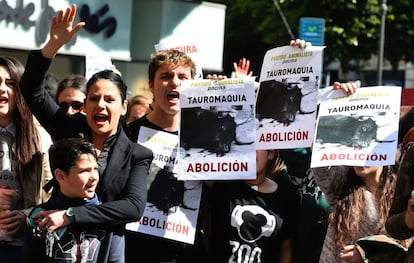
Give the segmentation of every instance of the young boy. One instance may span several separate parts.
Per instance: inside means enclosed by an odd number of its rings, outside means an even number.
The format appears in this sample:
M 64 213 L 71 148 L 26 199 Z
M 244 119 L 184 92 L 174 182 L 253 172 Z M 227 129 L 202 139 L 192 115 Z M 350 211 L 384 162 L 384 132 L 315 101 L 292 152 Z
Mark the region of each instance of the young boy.
M 96 151 L 92 144 L 81 138 L 69 138 L 56 141 L 49 149 L 49 157 L 51 169 L 55 180 L 54 191 L 51 198 L 45 203 L 35 207 L 29 215 L 28 219 L 29 227 L 25 237 L 22 256 L 22 262 L 96 262 L 98 255 L 101 241 L 105 234 L 104 230 L 93 227 L 80 224 L 74 224 L 75 219 L 71 211 L 71 207 L 86 205 L 98 205 L 99 201 L 95 193 L 95 189 L 99 181 L 99 177 Z M 67 226 L 51 231 L 48 222 L 39 223 L 46 214 L 48 210 L 57 210 L 61 210 L 66 209 L 66 213 L 71 223 Z

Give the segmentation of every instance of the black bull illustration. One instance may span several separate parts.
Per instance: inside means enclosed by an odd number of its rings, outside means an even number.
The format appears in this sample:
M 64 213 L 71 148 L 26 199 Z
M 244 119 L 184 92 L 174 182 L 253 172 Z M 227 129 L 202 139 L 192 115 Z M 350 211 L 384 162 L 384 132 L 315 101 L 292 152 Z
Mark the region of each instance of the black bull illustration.
M 332 115 L 330 116 L 320 116 L 318 124 L 316 138 L 316 142 L 321 143 L 338 143 L 346 146 L 362 148 L 369 147 L 372 141 L 385 142 L 392 142 L 390 141 L 378 140 L 377 137 L 378 125 L 371 117 L 361 116 Z
M 192 210 L 196 210 L 196 208 L 189 207 L 185 203 L 185 192 L 189 190 L 193 190 L 195 188 L 186 188 L 185 181 L 179 180 L 175 177 L 174 173 L 167 168 L 161 168 L 155 165 L 156 164 L 151 164 L 150 174 L 148 179 L 151 180 L 148 190 L 148 196 L 147 201 L 151 203 L 165 214 L 173 213 L 175 211 L 175 207 L 180 206 L 184 208 Z
M 232 144 L 236 138 L 236 124 L 233 117 L 228 114 L 208 110 L 200 108 L 183 108 L 181 111 L 181 121 L 180 144 L 184 149 L 195 148 L 202 148 L 217 154 L 218 156 L 222 156 L 226 153 L 230 152 Z
M 297 83 L 289 83 L 270 80 L 261 82 L 257 97 L 256 108 L 256 117 L 260 120 L 266 118 L 272 118 L 285 125 L 288 125 L 296 120 L 296 113 L 305 114 L 314 113 L 313 112 L 301 112 L 301 104 L 303 95 Z

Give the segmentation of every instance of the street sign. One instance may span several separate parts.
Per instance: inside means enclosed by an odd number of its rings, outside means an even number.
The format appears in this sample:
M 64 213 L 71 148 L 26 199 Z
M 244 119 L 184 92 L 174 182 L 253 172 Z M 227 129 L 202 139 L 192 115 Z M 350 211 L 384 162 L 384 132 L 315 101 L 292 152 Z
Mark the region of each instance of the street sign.
M 303 17 L 301 18 L 300 19 L 299 34 L 299 38 L 308 42 L 311 42 L 313 46 L 323 46 L 324 44 L 324 35 L 325 19 L 320 18 L 308 17 Z

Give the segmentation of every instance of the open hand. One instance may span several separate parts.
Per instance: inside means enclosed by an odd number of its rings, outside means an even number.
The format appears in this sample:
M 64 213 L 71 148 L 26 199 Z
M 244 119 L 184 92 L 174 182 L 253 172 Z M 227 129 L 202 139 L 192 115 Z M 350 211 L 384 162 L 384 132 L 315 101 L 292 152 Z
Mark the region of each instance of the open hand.
M 85 22 L 80 22 L 73 26 L 73 24 L 76 14 L 77 7 L 74 3 L 71 7 L 66 8 L 66 10 L 60 10 L 57 15 L 52 17 L 52 20 L 50 30 L 50 38 L 48 42 L 42 50 L 43 56 L 47 58 L 52 58 L 63 45 L 69 42 L 72 38 L 81 28 L 85 26 Z
M 241 58 L 238 63 L 234 62 L 233 64 L 234 68 L 234 77 L 237 78 L 242 78 L 248 76 L 250 76 L 249 77 L 253 75 L 253 71 L 249 71 L 250 65 L 250 60 L 249 60 L 245 58 Z

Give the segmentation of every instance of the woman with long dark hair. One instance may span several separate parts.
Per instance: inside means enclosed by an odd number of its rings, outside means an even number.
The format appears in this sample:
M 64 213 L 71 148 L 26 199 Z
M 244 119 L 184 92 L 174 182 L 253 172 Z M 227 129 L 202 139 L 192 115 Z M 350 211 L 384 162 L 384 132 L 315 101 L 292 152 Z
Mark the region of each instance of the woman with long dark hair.
M 320 257 L 319 262 L 323 263 L 348 262 L 362 262 L 362 257 L 356 245 L 356 241 L 361 238 L 374 235 L 387 235 L 385 228 L 385 224 L 394 194 L 394 190 L 396 181 L 397 165 L 392 166 L 360 166 L 346 167 L 342 166 L 315 168 L 312 169 L 317 183 L 325 193 L 328 201 L 333 209 L 329 217 L 329 225 Z
M 39 133 L 34 123 L 33 117 L 19 89 L 19 83 L 24 70 L 23 65 L 16 59 L 12 57 L 4 56 L 0 58 L 0 179 L 0 262 L 15 262 L 23 243 L 22 234 L 26 224 L 26 216 L 34 205 L 39 204 L 42 200 L 42 187 L 45 182 L 42 178 L 42 165 L 43 157 Z

